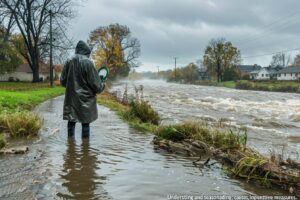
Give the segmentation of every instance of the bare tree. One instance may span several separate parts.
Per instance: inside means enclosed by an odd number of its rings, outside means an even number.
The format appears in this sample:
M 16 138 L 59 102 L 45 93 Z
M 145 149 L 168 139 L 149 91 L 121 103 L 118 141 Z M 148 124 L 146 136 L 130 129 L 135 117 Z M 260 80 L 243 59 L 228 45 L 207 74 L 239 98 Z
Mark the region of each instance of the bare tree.
M 300 66 L 300 54 L 297 54 L 294 59 L 293 66 Z
M 278 53 L 274 55 L 273 54 L 272 59 L 270 65 L 273 67 L 280 66 L 285 67 L 289 65 L 290 63 L 291 65 L 291 56 L 290 54 L 282 53 Z
M 26 54 L 23 55 L 27 61 L 31 68 L 33 73 L 33 82 L 39 82 L 39 64 L 43 55 L 43 53 L 47 52 L 45 45 L 49 45 L 48 38 L 49 33 L 50 13 L 50 9 L 53 16 L 55 24 L 54 25 L 68 24 L 68 19 L 74 16 L 74 12 L 73 7 L 75 0 L 7 0 L 1 0 L 0 5 L 2 11 L 8 14 L 3 16 L 5 22 L 9 21 L 7 17 L 10 16 L 11 21 L 11 22 L 7 24 L 15 24 L 22 36 L 25 44 L 26 50 Z M 57 31 L 60 32 L 64 32 L 63 28 L 62 30 Z M 58 45 L 61 47 L 66 45 Z

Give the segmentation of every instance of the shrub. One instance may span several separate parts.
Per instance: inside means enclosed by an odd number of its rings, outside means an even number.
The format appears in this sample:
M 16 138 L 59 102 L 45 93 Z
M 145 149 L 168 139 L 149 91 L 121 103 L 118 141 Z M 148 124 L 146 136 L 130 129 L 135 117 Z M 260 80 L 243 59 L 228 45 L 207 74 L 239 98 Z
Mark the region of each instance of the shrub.
M 0 116 L 0 131 L 8 133 L 12 138 L 21 137 L 25 137 L 36 136 L 42 126 L 43 122 L 35 113 L 30 112 L 26 111 L 21 111 L 23 112 L 7 113 L 2 113 Z
M 239 132 L 235 133 L 232 131 L 220 131 L 217 129 L 213 129 L 208 127 L 204 124 L 195 122 L 186 122 L 180 124 L 163 126 L 159 127 L 156 132 L 157 135 L 162 138 L 167 139 L 174 141 L 181 141 L 185 139 L 194 139 L 202 141 L 213 146 L 217 148 L 224 149 L 241 148 L 246 146 L 247 138 L 247 133 L 241 134 Z
M 133 100 L 132 102 L 131 100 L 129 114 L 136 117 L 142 121 L 144 123 L 150 123 L 156 125 L 158 125 L 160 122 L 160 117 L 158 113 L 152 108 L 150 104 L 146 101 L 140 100 L 142 101 Z

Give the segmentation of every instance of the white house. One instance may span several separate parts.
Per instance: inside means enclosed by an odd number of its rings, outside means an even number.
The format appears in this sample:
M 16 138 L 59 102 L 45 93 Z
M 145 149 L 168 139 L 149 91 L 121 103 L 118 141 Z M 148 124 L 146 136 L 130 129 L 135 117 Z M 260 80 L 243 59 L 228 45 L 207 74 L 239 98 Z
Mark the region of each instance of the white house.
M 300 82 L 300 66 L 290 66 L 292 67 L 287 67 L 277 72 L 277 80 L 299 80 Z
M 18 81 L 32 81 L 33 77 L 33 74 L 31 69 L 28 63 L 27 63 L 20 65 L 16 70 L 16 71 L 11 73 L 7 73 L 3 75 L 0 75 L 0 81 L 7 81 L 11 80 Z M 40 79 L 45 80 L 49 79 L 50 75 L 49 66 L 45 64 L 40 64 L 40 70 L 39 68 L 40 74 Z
M 269 80 L 273 78 L 275 73 L 276 73 L 276 70 L 272 69 L 268 67 L 263 67 L 265 68 L 262 68 L 258 70 L 250 72 L 250 78 L 254 80 Z

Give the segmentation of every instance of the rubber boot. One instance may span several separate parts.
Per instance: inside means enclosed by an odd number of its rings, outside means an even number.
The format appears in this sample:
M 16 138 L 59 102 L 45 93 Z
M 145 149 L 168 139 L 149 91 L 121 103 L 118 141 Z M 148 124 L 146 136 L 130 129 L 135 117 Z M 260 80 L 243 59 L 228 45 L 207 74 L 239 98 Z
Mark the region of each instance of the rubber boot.
M 90 134 L 90 130 L 89 123 L 85 124 L 82 124 L 82 138 L 89 138 Z
M 73 137 L 75 133 L 75 128 L 76 122 L 70 122 L 69 120 L 68 125 L 68 137 Z

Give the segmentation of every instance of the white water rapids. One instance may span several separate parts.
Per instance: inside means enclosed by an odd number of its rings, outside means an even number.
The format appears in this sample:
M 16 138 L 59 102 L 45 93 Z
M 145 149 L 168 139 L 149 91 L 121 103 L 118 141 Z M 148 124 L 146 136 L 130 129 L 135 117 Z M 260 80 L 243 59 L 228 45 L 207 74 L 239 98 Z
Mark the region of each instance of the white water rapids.
M 175 123 L 188 120 L 222 121 L 233 127 L 246 127 L 248 131 L 248 135 L 249 139 L 248 144 L 264 154 L 269 156 L 273 151 L 277 154 L 283 154 L 284 158 L 290 157 L 297 160 L 300 159 L 300 94 L 239 90 L 216 87 L 176 84 L 167 82 L 160 80 L 142 80 L 140 81 L 124 81 L 114 85 L 112 91 L 119 91 L 119 95 L 123 93 L 127 83 L 128 87 L 128 93 L 134 95 L 134 86 L 138 87 L 144 85 L 144 96 L 164 118 L 163 123 Z

